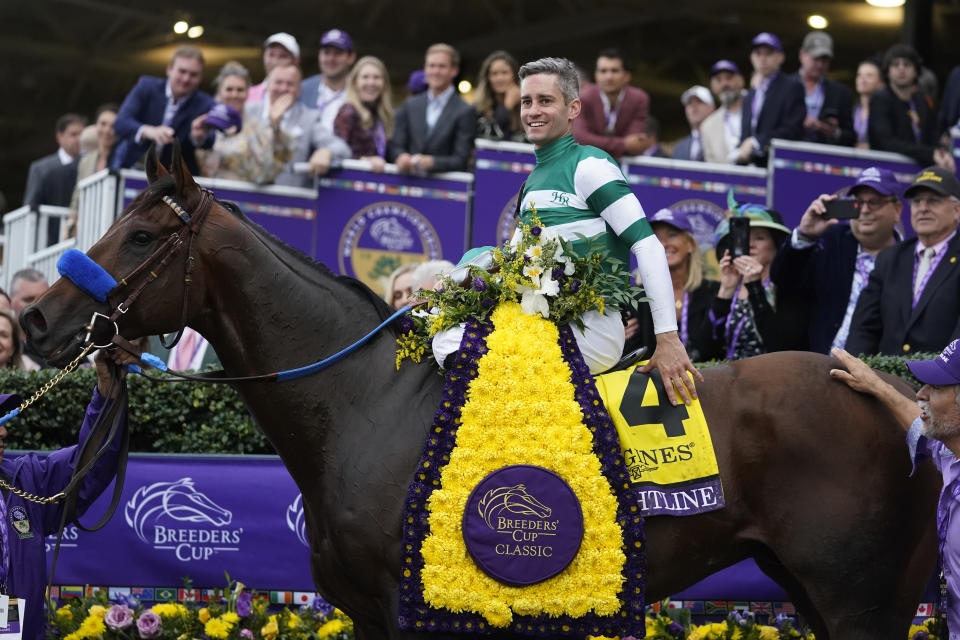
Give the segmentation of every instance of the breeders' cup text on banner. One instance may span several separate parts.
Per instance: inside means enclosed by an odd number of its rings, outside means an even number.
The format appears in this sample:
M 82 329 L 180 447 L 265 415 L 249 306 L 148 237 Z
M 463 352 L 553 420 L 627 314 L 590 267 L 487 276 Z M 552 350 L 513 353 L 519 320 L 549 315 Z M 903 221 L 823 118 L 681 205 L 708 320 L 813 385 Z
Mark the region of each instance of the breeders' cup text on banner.
M 339 268 L 341 273 L 361 280 L 379 294 L 383 295 L 390 275 L 397 267 L 409 262 L 421 262 L 440 258 L 442 254 L 438 234 L 429 220 L 414 208 L 400 202 L 382 201 L 366 206 L 354 215 L 343 230 L 339 244 Z
M 139 488 L 125 506 L 125 520 L 141 541 L 152 546 L 155 550 L 168 552 L 179 562 L 204 561 L 209 560 L 218 553 L 239 551 L 243 527 L 230 527 L 233 520 L 233 513 L 217 504 L 197 488 L 191 478 L 185 477 L 172 482 L 159 482 Z

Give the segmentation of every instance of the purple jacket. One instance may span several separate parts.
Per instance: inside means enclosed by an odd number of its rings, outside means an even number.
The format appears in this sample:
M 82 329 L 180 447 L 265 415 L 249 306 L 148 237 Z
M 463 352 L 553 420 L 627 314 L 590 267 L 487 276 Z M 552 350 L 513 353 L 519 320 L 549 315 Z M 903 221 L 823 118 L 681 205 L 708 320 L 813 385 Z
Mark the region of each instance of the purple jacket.
M 943 486 L 938 503 L 937 516 L 939 545 L 941 549 L 942 566 L 948 589 L 947 622 L 951 639 L 960 636 L 960 518 L 956 508 L 960 505 L 960 460 L 940 442 L 929 438 L 922 434 L 922 422 L 918 416 L 908 432 L 907 441 L 915 471 L 917 465 L 929 455 L 933 463 L 943 476 Z
M 23 639 L 30 640 L 44 637 L 43 602 L 48 577 L 44 536 L 57 533 L 62 515 L 61 504 L 39 505 L 11 493 L 6 500 L 10 548 L 10 574 L 6 580 L 8 593 L 26 600 Z M 48 453 L 43 458 L 31 453 L 12 459 L 4 458 L 0 463 L 0 470 L 14 486 L 27 492 L 43 496 L 55 495 L 67 485 L 78 458 L 79 444 Z M 82 514 L 107 487 L 115 475 L 122 434 L 120 430 L 110 448 L 99 460 L 82 484 L 77 502 L 77 513 Z M 95 388 L 84 418 L 78 441 L 84 443 L 98 417 L 108 404 Z M 12 525 L 13 511 L 18 508 L 26 511 L 29 530 L 21 534 Z M 126 416 L 123 415 L 122 429 L 126 429 Z M 17 428 L 14 421 L 11 428 Z

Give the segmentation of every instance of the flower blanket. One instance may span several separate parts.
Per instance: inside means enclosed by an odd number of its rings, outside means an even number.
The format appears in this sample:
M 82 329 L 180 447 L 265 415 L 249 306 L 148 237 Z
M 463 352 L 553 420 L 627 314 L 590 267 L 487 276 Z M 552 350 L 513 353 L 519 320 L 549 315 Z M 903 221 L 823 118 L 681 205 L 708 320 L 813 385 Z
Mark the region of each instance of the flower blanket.
M 568 326 L 559 327 L 539 317 L 522 313 L 519 303 L 503 303 L 484 322 L 468 321 L 458 358 L 446 375 L 442 399 L 409 493 L 405 511 L 399 625 L 403 629 L 484 633 L 500 630 L 545 637 L 594 635 L 643 637 L 644 631 L 644 538 L 637 492 L 624 465 L 615 428 L 606 412 Z M 499 487 L 478 497 L 474 494 L 490 477 L 505 470 L 533 469 L 551 481 L 567 487 L 577 498 L 581 537 L 572 558 L 549 578 L 526 581 L 521 577 L 497 579 L 477 563 L 478 553 L 465 542 L 465 524 L 478 503 L 492 530 L 505 522 L 514 527 L 497 548 L 509 556 L 554 555 L 559 510 L 543 503 L 522 484 L 510 485 L 509 498 L 502 498 Z M 520 557 L 508 558 L 503 567 L 514 568 Z M 490 516 L 491 509 L 500 509 L 498 516 Z M 520 539 L 537 543 L 514 543 Z

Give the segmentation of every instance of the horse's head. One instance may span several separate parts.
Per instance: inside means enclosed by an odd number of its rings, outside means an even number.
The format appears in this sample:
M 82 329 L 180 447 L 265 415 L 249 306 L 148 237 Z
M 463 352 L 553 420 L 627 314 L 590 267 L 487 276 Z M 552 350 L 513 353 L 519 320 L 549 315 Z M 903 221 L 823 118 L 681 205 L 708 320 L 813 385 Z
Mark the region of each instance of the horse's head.
M 175 331 L 196 315 L 206 285 L 202 271 L 198 269 L 189 274 L 188 264 L 193 263 L 194 237 L 203 222 L 209 228 L 217 211 L 225 212 L 193 180 L 180 153 L 179 146 L 175 146 L 171 174 L 158 162 L 153 150 L 147 155 L 146 169 L 149 185 L 126 209 L 100 240 L 86 254 L 119 283 L 100 301 L 84 291 L 67 278 L 61 278 L 35 303 L 24 310 L 20 319 L 28 338 L 39 353 L 55 365 L 63 366 L 81 351 L 87 335 L 87 325 L 95 312 L 115 317 L 119 333 L 129 339 L 145 335 Z M 188 289 L 185 285 L 188 274 L 192 281 Z M 182 211 L 193 217 L 185 220 Z

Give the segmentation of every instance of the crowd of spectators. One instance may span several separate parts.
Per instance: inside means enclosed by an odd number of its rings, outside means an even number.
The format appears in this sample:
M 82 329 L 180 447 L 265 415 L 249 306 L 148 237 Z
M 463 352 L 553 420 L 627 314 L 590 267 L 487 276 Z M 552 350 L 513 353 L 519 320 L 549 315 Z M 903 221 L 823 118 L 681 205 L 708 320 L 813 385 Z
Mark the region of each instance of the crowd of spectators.
M 709 87 L 695 84 L 682 93 L 680 102 L 690 133 L 668 147 L 672 159 L 766 166 L 773 137 L 902 153 L 926 168 L 907 192 L 916 239 L 904 242 L 896 226 L 904 199 L 889 171 L 869 169 L 850 187 L 862 215 L 847 226 L 823 217 L 833 196 L 823 195 L 810 204 L 796 230 L 785 227 L 778 212 L 760 207 L 743 207 L 738 214 L 751 219 L 749 253 L 735 256 L 729 252 L 729 226 L 716 229 L 719 282 L 705 279 L 690 221 L 679 211 L 663 210 L 650 217 L 671 263 L 678 318 L 690 350 L 699 358 L 742 357 L 777 349 L 800 348 L 824 352 L 835 346 L 870 352 L 938 351 L 960 334 L 956 313 L 936 322 L 925 316 L 925 291 L 960 300 L 954 279 L 945 274 L 956 261 L 960 193 L 948 133 L 960 121 L 960 65 L 949 74 L 939 111 L 935 106 L 936 83 L 913 47 L 901 43 L 858 65 L 854 90 L 828 78 L 835 46 L 828 32 L 809 32 L 797 52 L 795 72 L 784 71 L 788 56 L 778 36 L 763 32 L 751 39 L 746 74 L 733 60 L 717 60 L 709 70 Z M 300 44 L 290 33 L 274 33 L 263 42 L 263 80 L 255 85 L 250 70 L 231 60 L 218 71 L 211 96 L 201 86 L 205 63 L 201 50 L 185 44 L 175 50 L 163 77 L 141 77 L 120 105 L 103 104 L 83 137 L 86 119 L 78 114 L 64 114 L 56 124 L 57 151 L 31 164 L 24 198 L 27 204 L 76 204 L 75 182 L 101 169 L 138 166 L 151 143 L 167 158 L 176 140 L 192 173 L 208 177 L 306 187 L 343 158 L 361 159 L 378 173 L 390 163 L 406 173 L 468 170 L 476 137 L 523 142 L 517 60 L 507 51 L 494 51 L 481 64 L 471 105 L 459 93 L 460 54 L 451 44 L 435 43 L 425 51 L 423 68 L 409 75 L 406 99 L 395 101 L 388 66 L 376 56 L 358 56 L 353 38 L 341 29 L 330 29 L 317 41 L 319 74 L 303 79 Z M 601 50 L 579 93 L 582 107 L 572 132 L 578 142 L 599 147 L 616 159 L 627 156 L 667 157 L 648 93 L 631 83 L 631 60 L 616 48 Z M 386 298 L 396 308 L 409 302 L 421 279 L 410 265 L 391 275 Z M 638 340 L 650 343 L 651 324 L 643 315 L 627 319 L 628 347 Z M 91 149 L 81 155 L 81 139 L 86 137 Z

